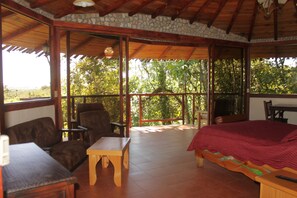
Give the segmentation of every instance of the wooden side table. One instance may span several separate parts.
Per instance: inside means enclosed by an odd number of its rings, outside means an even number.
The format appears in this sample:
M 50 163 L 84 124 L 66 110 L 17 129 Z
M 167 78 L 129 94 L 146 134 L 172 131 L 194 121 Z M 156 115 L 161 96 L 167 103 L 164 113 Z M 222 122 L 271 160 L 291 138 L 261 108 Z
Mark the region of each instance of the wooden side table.
M 297 196 L 297 183 L 292 182 L 281 179 L 274 177 L 277 175 L 282 175 L 290 177 L 297 178 L 297 174 L 294 174 L 286 171 L 280 170 L 281 171 L 276 171 L 266 175 L 260 177 L 260 176 L 256 177 L 256 181 L 260 182 L 260 198 L 296 198 Z
M 114 167 L 114 182 L 117 187 L 121 187 L 121 176 L 122 162 L 124 166 L 127 170 L 129 167 L 129 148 L 130 138 L 112 137 L 102 137 L 95 143 L 89 148 L 87 149 L 87 153 L 89 156 L 89 184 L 93 186 L 96 182 L 97 178 L 96 169 L 96 164 L 100 161 L 98 160 L 102 159 L 102 166 L 103 168 L 107 168 L 110 160 Z

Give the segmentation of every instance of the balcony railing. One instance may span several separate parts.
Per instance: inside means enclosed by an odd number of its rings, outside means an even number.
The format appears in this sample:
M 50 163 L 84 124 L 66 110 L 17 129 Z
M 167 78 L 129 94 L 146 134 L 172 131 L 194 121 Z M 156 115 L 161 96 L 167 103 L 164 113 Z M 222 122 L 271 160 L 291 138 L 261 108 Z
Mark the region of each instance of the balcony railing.
M 183 124 L 195 124 L 197 110 L 206 110 L 206 93 L 181 93 L 177 94 L 171 93 L 160 93 L 158 94 L 130 94 L 130 98 L 131 110 L 129 114 L 131 122 L 131 126 L 139 126 L 148 125 L 152 123 L 165 124 L 170 124 L 176 122 Z M 120 114 L 119 110 L 120 102 L 120 97 L 116 94 L 111 95 L 86 95 L 72 96 L 70 97 L 71 103 L 71 118 L 76 120 L 76 104 L 81 103 L 103 103 L 104 106 L 110 114 L 112 121 L 119 121 Z M 63 104 L 66 104 L 66 97 L 62 97 Z M 63 108 L 63 113 L 67 114 L 66 113 L 66 108 Z M 67 118 L 67 115 L 62 117 Z M 126 116 L 124 112 L 124 118 Z M 67 122 L 66 120 L 63 121 Z

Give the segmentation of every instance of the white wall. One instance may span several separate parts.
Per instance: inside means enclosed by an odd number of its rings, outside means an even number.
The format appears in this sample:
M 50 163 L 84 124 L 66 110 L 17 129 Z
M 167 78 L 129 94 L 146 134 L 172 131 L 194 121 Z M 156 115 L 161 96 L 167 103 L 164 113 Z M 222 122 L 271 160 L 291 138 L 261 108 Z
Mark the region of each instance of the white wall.
M 55 112 L 54 105 L 49 105 L 51 106 L 46 106 L 28 109 L 14 111 L 6 112 L 5 114 L 5 118 L 6 124 L 5 122 L 6 127 L 14 126 L 15 125 L 24 122 L 39 118 L 44 117 L 51 117 L 55 123 Z
M 264 120 L 265 118 L 264 105 L 263 101 L 265 100 L 266 101 L 272 100 L 272 104 L 296 104 L 297 106 L 297 99 L 295 98 L 256 98 L 252 97 L 254 98 L 250 98 L 250 120 Z M 285 116 L 283 117 L 288 118 L 288 123 L 297 125 L 297 112 L 286 112 L 285 110 L 284 115 Z

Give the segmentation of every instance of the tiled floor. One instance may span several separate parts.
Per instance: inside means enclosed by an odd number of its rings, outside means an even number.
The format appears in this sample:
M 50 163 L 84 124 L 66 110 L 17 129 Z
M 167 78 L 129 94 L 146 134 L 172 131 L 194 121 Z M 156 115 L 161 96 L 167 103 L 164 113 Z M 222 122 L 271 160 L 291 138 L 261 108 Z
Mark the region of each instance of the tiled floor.
M 101 168 L 101 162 L 97 166 L 97 183 L 93 186 L 89 186 L 88 175 L 88 162 L 86 161 L 77 169 L 73 173 L 78 179 L 79 187 L 76 191 L 76 198 L 84 197 L 82 198 L 102 197 L 115 198 L 120 197 L 139 198 L 175 198 L 173 197 L 184 198 L 194 197 L 201 198 L 255 198 L 259 197 L 259 185 L 245 176 L 239 173 L 235 173 L 224 169 L 206 160 L 205 159 L 204 168 L 197 168 L 195 162 L 194 153 L 186 151 L 187 147 L 197 130 L 189 126 L 172 126 L 159 128 L 158 127 L 148 128 L 132 128 L 131 134 L 130 155 L 130 170 L 123 169 L 122 174 L 122 187 L 116 187 L 113 182 L 113 167 L 109 166 L 106 170 Z

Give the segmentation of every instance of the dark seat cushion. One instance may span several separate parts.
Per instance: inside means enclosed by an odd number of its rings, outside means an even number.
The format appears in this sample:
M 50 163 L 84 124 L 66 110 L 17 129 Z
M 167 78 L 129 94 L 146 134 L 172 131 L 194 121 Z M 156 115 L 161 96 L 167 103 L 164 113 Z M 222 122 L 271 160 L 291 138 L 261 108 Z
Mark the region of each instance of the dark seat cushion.
M 73 141 L 62 142 L 53 146 L 50 150 L 50 155 L 59 162 L 65 167 L 69 170 L 73 170 L 77 164 L 78 165 L 85 157 L 86 159 L 86 150 L 83 143 L 80 141 L 73 140 Z
M 43 147 L 50 147 L 60 142 L 62 137 L 60 132 L 56 129 L 53 121 L 52 118 L 48 117 L 42 117 L 44 118 L 40 118 L 26 122 L 15 125 L 6 129 L 5 132 L 9 137 L 10 144 L 22 143 L 33 142 L 37 144 L 38 146 Z
M 109 114 L 107 111 L 103 110 L 98 110 L 94 111 L 88 111 L 81 113 L 80 114 L 80 122 L 81 126 L 86 127 L 88 130 L 84 139 L 86 140 L 86 144 L 89 146 L 96 142 L 96 141 L 102 137 L 120 137 L 120 134 L 115 133 L 112 131 Z

